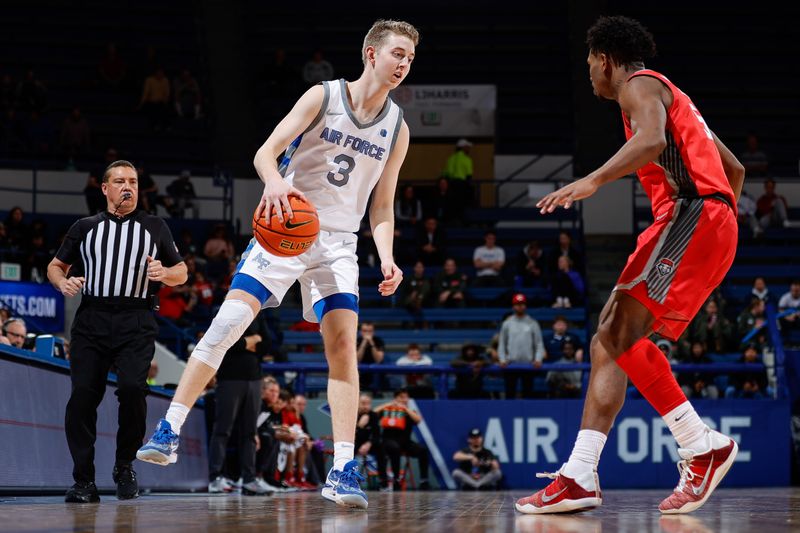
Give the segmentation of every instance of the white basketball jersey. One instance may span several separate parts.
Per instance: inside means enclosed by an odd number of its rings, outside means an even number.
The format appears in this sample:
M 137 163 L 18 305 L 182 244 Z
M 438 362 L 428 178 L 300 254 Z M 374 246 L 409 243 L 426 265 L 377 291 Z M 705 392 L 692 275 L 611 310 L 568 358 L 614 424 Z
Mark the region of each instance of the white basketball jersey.
M 388 97 L 383 109 L 375 119 L 366 124 L 359 123 L 348 101 L 344 79 L 322 82 L 324 90 L 324 99 L 319 113 L 307 130 L 290 145 L 279 168 L 280 172 L 294 187 L 303 192 L 318 211 L 321 230 L 356 232 L 365 213 L 371 192 L 381 175 L 394 146 L 402 121 L 402 109 Z

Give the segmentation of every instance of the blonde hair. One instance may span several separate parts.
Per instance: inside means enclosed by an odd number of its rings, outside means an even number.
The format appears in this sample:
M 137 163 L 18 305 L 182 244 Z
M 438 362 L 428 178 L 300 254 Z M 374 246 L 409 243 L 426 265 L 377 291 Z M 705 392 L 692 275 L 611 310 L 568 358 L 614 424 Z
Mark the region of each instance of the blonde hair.
M 407 37 L 413 42 L 415 46 L 419 43 L 419 32 L 412 24 L 403 21 L 389 20 L 385 20 L 381 19 L 376 21 L 366 35 L 362 49 L 362 60 L 365 66 L 367 62 L 366 48 L 372 46 L 377 50 L 383 43 L 389 33 L 392 33 Z

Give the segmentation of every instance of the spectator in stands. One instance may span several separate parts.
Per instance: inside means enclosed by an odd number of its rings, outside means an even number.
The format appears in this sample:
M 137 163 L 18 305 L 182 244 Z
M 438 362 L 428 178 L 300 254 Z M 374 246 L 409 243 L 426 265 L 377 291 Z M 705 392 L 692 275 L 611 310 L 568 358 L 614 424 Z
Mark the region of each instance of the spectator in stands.
M 16 105 L 16 87 L 13 79 L 11 75 L 5 72 L 0 79 L 0 112 L 5 113 L 6 110 L 13 109 Z
M 198 218 L 198 209 L 196 201 L 197 196 L 191 180 L 191 170 L 185 169 L 180 172 L 179 177 L 170 184 L 166 190 L 171 199 L 171 216 L 178 218 L 184 218 L 186 208 L 191 209 L 193 218 Z
M 546 374 L 546 381 L 550 390 L 550 397 L 555 398 L 579 398 L 581 394 L 582 376 L 582 371 L 578 370 L 573 370 L 569 371 L 551 371 Z M 580 361 L 576 361 L 576 346 L 570 341 L 566 341 L 562 346 L 562 358 L 552 362 L 555 364 L 574 364 Z
M 462 490 L 478 490 L 496 488 L 502 478 L 502 474 L 498 460 L 492 452 L 483 446 L 483 437 L 479 428 L 473 428 L 467 435 L 467 447 L 455 452 L 452 459 L 459 465 L 452 473 L 453 478 L 459 485 Z
M 771 296 L 764 277 L 759 276 L 754 279 L 753 287 L 751 291 L 751 295 L 766 303 L 769 303 L 771 300 Z
M 24 320 L 20 318 L 9 318 L 2 323 L 2 334 L 9 342 L 11 346 L 20 349 L 24 349 L 27 339 L 27 329 Z
M 462 225 L 463 219 L 463 213 L 464 207 L 451 188 L 447 178 L 442 177 L 438 180 L 436 188 L 433 193 L 428 199 L 425 209 L 425 216 L 434 218 L 441 222 L 445 227 Z
M 422 205 L 420 200 L 416 197 L 413 185 L 406 185 L 403 189 L 402 196 L 395 201 L 395 217 L 398 224 L 402 226 L 414 227 L 422 218 Z
M 0 255 L 2 255 L 10 245 L 9 244 L 6 228 L 4 222 L 0 222 Z
M 318 444 L 322 444 L 322 441 L 315 441 L 309 430 L 306 418 L 304 414 L 307 408 L 307 398 L 302 394 L 295 394 L 293 401 L 294 408 L 297 416 L 300 421 L 302 432 L 309 437 L 306 443 L 307 453 L 305 478 L 314 488 L 324 481 L 321 476 L 326 472 L 325 465 L 325 459 L 322 450 Z
M 47 89 L 43 82 L 37 79 L 33 70 L 28 70 L 24 79 L 18 83 L 16 93 L 16 102 L 17 108 L 23 111 L 43 111 L 47 106 Z
M 573 269 L 572 259 L 567 256 L 563 255 L 558 257 L 557 264 L 557 269 L 552 278 L 552 294 L 555 300 L 552 307 L 557 308 L 570 308 L 574 305 L 578 306 L 582 305 L 585 292 L 585 288 L 583 280 L 579 272 Z
M 334 79 L 334 69 L 332 64 L 323 57 L 323 51 L 319 48 L 314 51 L 311 59 L 304 64 L 302 75 L 305 82 L 310 85 L 316 84 L 322 81 L 328 81 Z
M 749 132 L 746 138 L 746 149 L 739 155 L 739 160 L 744 167 L 748 177 L 762 177 L 767 175 L 769 164 L 768 156 L 759 148 L 759 139 L 755 133 Z
M 460 373 L 456 374 L 455 390 L 449 397 L 456 399 L 475 399 L 486 398 L 487 394 L 483 389 L 483 375 L 482 371 L 483 367 L 492 364 L 484 355 L 480 353 L 480 347 L 473 344 L 467 344 L 461 347 L 460 355 L 452 360 L 450 364 L 455 368 L 462 368 L 469 367 L 472 371 L 468 373 Z
M 572 260 L 571 268 L 579 272 L 583 272 L 583 256 L 573 244 L 571 235 L 566 231 L 559 231 L 558 246 L 551 252 L 550 257 L 549 266 L 551 272 L 555 272 L 558 268 L 558 257 L 565 256 Z
M 22 249 L 27 246 L 30 235 L 30 228 L 24 221 L 24 213 L 21 207 L 15 205 L 9 212 L 5 221 L 5 229 L 9 247 L 13 248 Z
M 757 211 L 757 201 L 743 189 L 738 201 L 737 202 L 738 211 L 737 220 L 740 226 L 748 226 L 754 238 L 758 238 L 763 232 L 763 230 L 756 215 Z
M 142 110 L 148 118 L 150 128 L 154 131 L 159 132 L 169 127 L 169 120 L 171 93 L 170 83 L 163 68 L 159 66 L 145 79 L 141 96 L 138 108 Z
M 505 252 L 503 248 L 496 245 L 496 233 L 490 230 L 485 233 L 484 238 L 484 245 L 476 248 L 473 254 L 473 264 L 476 270 L 476 277 L 473 281 L 473 287 L 500 287 L 505 285 L 501 275 L 505 262 Z
M 265 482 L 280 491 L 284 491 L 291 488 L 279 479 L 277 467 L 281 443 L 294 443 L 294 438 L 288 428 L 283 425 L 281 411 L 282 407 L 279 396 L 280 388 L 276 380 L 270 376 L 265 376 L 262 380 L 261 390 L 262 406 L 257 421 L 257 468 Z
M 569 322 L 563 315 L 559 315 L 554 318 L 551 331 L 545 332 L 543 336 L 544 347 L 548 358 L 554 361 L 560 359 L 563 355 L 563 345 L 568 342 L 573 344 L 575 351 L 575 358 L 577 362 L 582 362 L 584 353 L 581 343 L 576 335 L 568 331 L 569 327 Z
M 691 399 L 696 398 L 717 399 L 719 396 L 719 392 L 716 386 L 713 382 L 713 374 L 701 372 L 689 372 L 681 372 L 677 380 L 687 398 Z M 707 356 L 706 347 L 703 342 L 696 341 L 692 343 L 689 357 L 684 364 L 695 365 L 709 365 L 713 364 L 712 360 Z
M 288 62 L 286 58 L 286 52 L 282 47 L 275 50 L 272 63 L 266 65 L 263 76 L 266 86 L 265 94 L 269 97 L 278 99 L 287 98 L 293 98 L 295 92 L 299 85 L 300 75 L 297 69 Z
M 158 196 L 158 187 L 151 175 L 143 166 L 137 166 L 137 174 L 139 178 L 138 183 L 138 190 L 139 208 L 144 210 L 151 214 L 157 214 L 157 204 L 165 205 L 165 202 Z
M 92 215 L 106 210 L 107 202 L 105 195 L 103 194 L 101 185 L 103 176 L 107 167 L 112 163 L 119 160 L 119 153 L 114 147 L 108 147 L 104 155 L 104 161 L 102 165 L 93 165 L 89 172 L 87 179 L 87 183 L 83 191 L 86 199 L 89 214 Z
M 6 322 L 10 317 L 11 319 L 11 311 L 6 307 L 2 307 L 4 306 L 0 305 L 0 325 L 1 325 Z M 0 225 L 2 224 L 1 222 Z
M 542 333 L 539 323 L 527 313 L 527 300 L 524 294 L 516 294 L 512 299 L 513 314 L 502 323 L 500 331 L 498 351 L 500 365 L 505 368 L 508 364 L 531 365 L 535 368 L 541 367 L 545 354 Z M 521 390 L 523 398 L 530 398 L 533 394 L 533 375 L 530 371 L 522 370 L 510 370 L 506 369 L 503 374 L 505 382 L 506 399 L 515 399 L 518 381 L 522 381 Z
M 654 334 L 650 338 L 671 364 L 677 364 L 681 362 L 677 358 L 677 344 L 667 339 Z
M 192 75 L 189 69 L 183 68 L 178 76 L 173 79 L 172 86 L 174 97 L 174 105 L 177 115 L 182 118 L 186 116 L 190 116 L 197 120 L 203 117 L 202 100 L 202 94 L 198 82 Z
M 456 261 L 452 258 L 446 259 L 442 270 L 436 277 L 434 281 L 434 292 L 437 306 L 442 307 L 464 307 L 466 302 L 465 292 L 467 284 L 467 276 L 458 271 Z
M 233 243 L 227 234 L 226 228 L 224 224 L 216 224 L 213 228 L 212 232 L 204 247 L 204 254 L 207 260 L 207 268 L 209 276 L 213 279 L 218 280 L 224 275 L 229 261 L 235 257 L 235 252 Z
M 733 327 L 727 318 L 722 315 L 715 300 L 709 299 L 706 303 L 702 311 L 694 318 L 689 327 L 689 339 L 693 344 L 698 342 L 714 353 L 722 353 L 726 351 L 731 344 L 731 340 L 733 335 Z
M 736 373 L 731 376 L 730 384 L 725 392 L 725 398 L 752 399 L 763 399 L 768 393 L 766 370 L 762 369 Z M 760 363 L 760 359 L 758 347 L 754 342 L 746 346 L 739 361 L 740 363 L 748 365 L 754 365 Z
M 413 315 L 417 318 L 418 326 L 421 325 L 421 312 L 423 307 L 428 304 L 431 291 L 431 282 L 425 275 L 425 267 L 422 261 L 418 261 L 414 264 L 413 275 L 403 280 L 402 289 L 402 301 L 405 308 Z
M 46 274 L 48 265 L 55 252 L 48 248 L 45 242 L 43 233 L 35 232 L 32 236 L 30 241 L 25 249 L 25 258 L 23 266 L 23 275 L 24 279 L 36 282 L 44 282 L 47 278 Z
M 180 254 L 185 257 L 185 256 L 190 255 L 194 256 L 199 252 L 198 248 L 195 244 L 193 238 L 192 232 L 188 228 L 184 228 L 181 232 L 180 240 L 176 244 Z
M 780 314 L 792 310 L 796 310 L 799 312 L 790 313 L 782 317 L 780 320 L 782 330 L 786 331 L 800 329 L 800 280 L 793 280 L 790 285 L 790 290 L 782 295 L 779 301 L 778 306 Z
M 74 157 L 85 154 L 91 150 L 91 139 L 89 123 L 82 114 L 80 107 L 73 107 L 69 116 L 64 119 L 61 129 L 60 142 L 60 147 L 63 153 L 70 157 Z
M 394 401 L 377 406 L 374 410 L 379 415 L 384 449 L 390 460 L 394 477 L 394 490 L 400 490 L 401 455 L 418 458 L 420 476 L 418 486 L 419 490 L 426 490 L 430 488 L 428 477 L 428 451 L 426 446 L 411 440 L 413 426 L 420 423 L 422 419 L 421 415 L 408 407 L 410 397 L 406 389 L 401 388 L 394 392 Z
M 436 265 L 441 264 L 445 256 L 445 237 L 444 232 L 439 226 L 437 219 L 433 217 L 428 217 L 425 221 L 424 226 L 418 229 L 417 242 L 418 255 L 417 259 L 428 265 Z
M 29 153 L 36 156 L 42 156 L 50 154 L 51 150 L 54 146 L 54 129 L 52 124 L 47 116 L 38 111 L 31 111 L 29 118 L 25 127 Z
M 405 387 L 412 398 L 419 399 L 431 399 L 435 397 L 434 391 L 430 375 L 421 373 L 419 374 L 405 374 Z M 418 344 L 412 343 L 408 345 L 406 354 L 399 358 L 396 363 L 397 366 L 432 366 L 433 360 L 427 355 L 422 353 Z
M 520 277 L 521 285 L 527 287 L 541 287 L 547 285 L 547 263 L 544 252 L 541 247 L 538 241 L 532 240 L 527 243 L 520 253 L 517 262 L 517 275 Z
M 764 229 L 771 227 L 790 227 L 791 223 L 788 219 L 787 211 L 788 207 L 785 197 L 775 192 L 776 184 L 773 179 L 767 179 L 764 184 L 764 192 L 757 202 L 757 211 L 756 216 L 758 217 L 760 226 Z
M 180 327 L 190 327 L 193 323 L 191 314 L 197 302 L 197 297 L 191 289 L 191 287 L 185 285 L 173 287 L 162 285 L 158 292 L 159 306 L 158 314 L 173 321 Z
M 375 335 L 375 326 L 373 322 L 363 321 L 360 327 L 360 332 L 357 341 L 357 360 L 359 364 L 382 364 L 385 356 L 385 343 L 381 338 Z M 378 383 L 378 390 L 382 381 L 381 376 L 365 372 L 360 372 L 360 390 L 371 390 L 376 388 L 373 384 Z
M 457 141 L 454 153 L 449 156 L 442 172 L 442 176 L 448 179 L 453 191 L 453 195 L 460 206 L 467 207 L 472 205 L 472 198 L 471 183 L 473 175 L 473 160 L 470 154 L 473 143 L 463 138 Z
M 287 457 L 284 478 L 288 485 L 302 490 L 315 489 L 315 486 L 307 482 L 304 469 L 308 452 L 307 444 L 311 438 L 303 431 L 301 422 L 297 414 L 294 404 L 294 397 L 289 390 L 281 390 L 280 399 L 283 406 L 281 413 L 283 425 L 288 427 L 294 439 L 292 443 L 283 443 L 282 447 Z
M 368 455 L 372 455 L 376 459 L 381 489 L 387 488 L 388 484 L 386 468 L 386 454 L 383 448 L 381 439 L 380 418 L 378 414 L 372 410 L 372 399 L 370 395 L 366 393 L 362 393 L 359 398 L 359 407 L 357 417 L 356 430 L 354 444 L 355 455 L 366 459 Z
M 753 296 L 750 301 L 748 307 L 741 312 L 737 319 L 737 325 L 736 338 L 739 343 L 753 330 L 760 328 L 766 323 L 765 308 L 765 302 L 757 297 Z M 755 339 L 762 343 L 766 342 L 766 331 L 762 330 L 760 334 L 756 334 Z
M 193 315 L 199 321 L 203 321 L 210 320 L 212 316 L 212 309 L 214 294 L 214 286 L 206 279 L 205 275 L 202 271 L 196 270 L 193 277 L 192 292 L 194 293 L 197 303 L 193 311 Z
M 10 154 L 21 154 L 26 150 L 27 138 L 24 122 L 20 118 L 16 109 L 10 108 L 4 111 L 2 122 L 0 120 L 0 151 Z
M 101 82 L 106 86 L 113 89 L 120 88 L 125 80 L 127 72 L 127 66 L 124 60 L 119 54 L 115 43 L 108 43 L 105 54 L 98 64 L 98 74 Z

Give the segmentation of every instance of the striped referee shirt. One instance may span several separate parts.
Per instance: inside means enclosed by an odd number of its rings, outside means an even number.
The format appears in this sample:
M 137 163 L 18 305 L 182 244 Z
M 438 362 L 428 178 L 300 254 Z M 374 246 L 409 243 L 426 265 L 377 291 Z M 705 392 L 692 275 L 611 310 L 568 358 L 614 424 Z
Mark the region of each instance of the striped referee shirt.
M 84 273 L 85 283 L 82 290 L 82 294 L 97 297 L 122 297 L 145 298 L 157 291 L 158 283 L 147 280 L 147 256 L 160 260 L 164 266 L 170 267 L 182 262 L 170 231 L 163 219 L 138 210 L 124 217 L 116 217 L 104 211 L 93 216 L 80 219 L 71 227 L 56 255 L 57 259 L 72 267 L 72 276 L 76 271 Z

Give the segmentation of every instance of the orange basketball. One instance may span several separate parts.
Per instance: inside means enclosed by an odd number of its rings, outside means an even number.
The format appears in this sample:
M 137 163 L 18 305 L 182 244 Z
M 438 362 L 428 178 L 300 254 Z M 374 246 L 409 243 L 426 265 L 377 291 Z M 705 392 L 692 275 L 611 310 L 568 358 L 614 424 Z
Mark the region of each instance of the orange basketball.
M 274 255 L 288 257 L 300 255 L 310 248 L 317 238 L 319 231 L 319 221 L 316 209 L 312 204 L 295 196 L 290 196 L 289 201 L 294 215 L 291 220 L 284 214 L 284 222 L 280 222 L 273 207 L 270 214 L 270 225 L 267 224 L 264 216 L 259 216 L 259 209 L 255 211 L 253 217 L 253 234 L 259 244 L 266 250 Z

